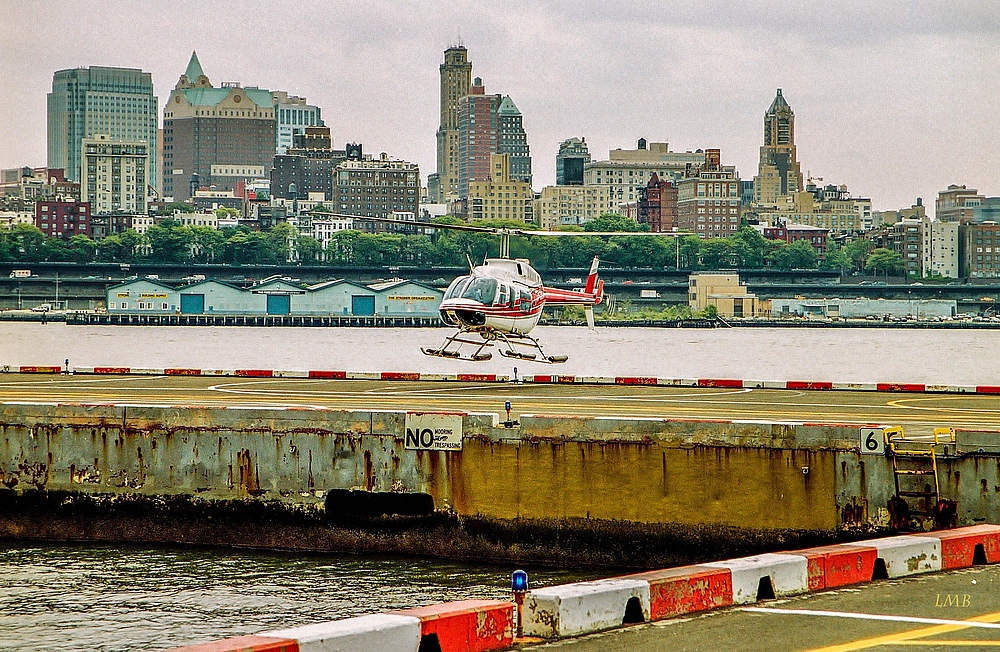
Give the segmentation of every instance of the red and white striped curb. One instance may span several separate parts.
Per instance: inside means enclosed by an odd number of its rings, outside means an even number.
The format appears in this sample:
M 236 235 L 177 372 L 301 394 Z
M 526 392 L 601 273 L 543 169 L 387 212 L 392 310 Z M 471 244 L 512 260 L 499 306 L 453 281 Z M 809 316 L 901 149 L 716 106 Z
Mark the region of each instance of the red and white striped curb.
M 616 376 L 530 375 L 514 378 L 508 375 L 491 373 L 454 373 L 450 374 L 394 371 L 366 372 L 335 370 L 213 369 L 189 368 L 154 368 L 98 366 L 96 367 L 72 367 L 73 374 L 124 375 L 161 375 L 266 378 L 296 378 L 350 380 L 480 382 L 500 383 L 614 385 L 660 386 L 741 389 L 835 390 L 916 393 L 949 393 L 1000 394 L 1000 385 L 973 385 L 881 382 L 842 382 L 797 380 L 777 381 L 722 378 L 667 378 L 648 376 Z M 11 373 L 60 374 L 66 371 L 63 367 L 40 365 L 8 365 L 0 367 L 0 371 Z
M 484 652 L 510 648 L 514 639 L 514 603 L 503 601 L 468 600 L 433 605 L 400 611 L 369 615 L 273 631 L 173 649 L 173 652 L 333 652 L 414 652 L 420 649 L 435 649 L 450 652 Z
M 526 635 L 556 638 L 581 635 L 629 624 L 670 618 L 727 606 L 752 604 L 770 598 L 807 593 L 892 578 L 1000 562 L 1000 524 L 975 526 L 775 553 L 536 589 L 525 595 L 522 627 Z M 173 652 L 306 652 L 331 650 L 375 650 L 413 652 L 433 637 L 438 649 L 454 652 L 473 652 L 508 649 L 513 643 L 515 605 L 511 602 L 469 600 L 359 617 L 256 634 L 174 649 Z

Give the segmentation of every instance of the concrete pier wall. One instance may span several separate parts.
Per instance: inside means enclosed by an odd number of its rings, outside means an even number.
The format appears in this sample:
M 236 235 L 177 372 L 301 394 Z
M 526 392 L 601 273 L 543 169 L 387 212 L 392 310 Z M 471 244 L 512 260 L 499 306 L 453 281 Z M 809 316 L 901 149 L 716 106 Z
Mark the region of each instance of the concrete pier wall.
M 644 524 L 715 524 L 748 528 L 832 531 L 842 527 L 887 524 L 886 504 L 895 492 L 891 461 L 882 455 L 861 455 L 858 426 L 768 423 L 522 416 L 520 426 L 505 428 L 493 414 L 463 416 L 463 443 L 460 451 L 407 450 L 403 412 L 5 404 L 0 407 L 0 484 L 18 491 L 36 488 L 100 494 L 183 495 L 223 500 L 254 498 L 307 504 L 321 502 L 328 489 L 354 489 L 430 493 L 437 509 L 450 508 L 462 516 L 482 516 L 497 519 L 602 519 Z M 959 525 L 1000 521 L 1000 432 L 960 431 L 947 456 L 938 461 L 942 497 L 957 501 Z

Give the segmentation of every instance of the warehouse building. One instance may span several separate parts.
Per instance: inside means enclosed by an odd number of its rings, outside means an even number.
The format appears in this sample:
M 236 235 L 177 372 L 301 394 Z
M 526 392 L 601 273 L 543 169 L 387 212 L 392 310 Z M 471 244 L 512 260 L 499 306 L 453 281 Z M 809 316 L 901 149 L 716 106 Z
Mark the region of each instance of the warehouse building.
M 274 278 L 245 289 L 221 281 L 205 280 L 176 288 L 151 279 L 138 279 L 109 288 L 107 295 L 107 312 L 119 314 L 252 315 L 436 317 L 443 294 L 442 290 L 407 280 L 393 280 L 368 287 L 346 280 L 332 280 L 306 286 L 287 279 Z
M 386 316 L 436 316 L 443 296 L 443 292 L 435 288 L 412 281 L 396 279 L 386 282 L 369 286 L 376 293 L 375 300 L 375 314 Z
M 887 317 L 944 318 L 956 317 L 958 304 L 955 300 L 933 299 L 874 299 L 868 298 L 846 299 L 833 298 L 823 299 L 792 299 L 776 298 L 771 300 L 772 317 L 800 317 L 845 318 Z
M 107 306 L 109 312 L 131 313 L 136 312 L 147 314 L 171 314 L 177 312 L 180 303 L 179 294 L 175 288 L 152 279 L 139 279 L 113 286 L 107 290 Z

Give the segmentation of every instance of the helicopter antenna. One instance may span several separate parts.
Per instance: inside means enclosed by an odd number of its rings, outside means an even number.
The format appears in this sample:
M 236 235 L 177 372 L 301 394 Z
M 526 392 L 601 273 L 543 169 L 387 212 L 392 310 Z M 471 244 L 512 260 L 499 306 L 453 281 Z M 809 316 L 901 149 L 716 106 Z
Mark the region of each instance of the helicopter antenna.
M 470 273 L 474 271 L 474 266 L 470 256 L 467 252 L 466 254 L 467 260 L 469 266 L 470 272 Z

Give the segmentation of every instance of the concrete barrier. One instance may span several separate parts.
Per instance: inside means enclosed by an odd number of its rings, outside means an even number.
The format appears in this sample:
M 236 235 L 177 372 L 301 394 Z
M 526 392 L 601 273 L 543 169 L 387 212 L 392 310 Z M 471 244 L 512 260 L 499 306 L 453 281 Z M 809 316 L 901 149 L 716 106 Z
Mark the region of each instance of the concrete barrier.
M 877 552 L 876 566 L 871 579 L 879 579 L 884 565 L 885 578 L 894 578 L 941 570 L 941 541 L 938 537 L 905 535 L 871 540 L 863 542 L 842 544 L 846 546 L 865 547 L 874 547 Z
M 369 652 L 376 650 L 383 652 L 417 652 L 420 645 L 421 633 L 421 621 L 416 617 L 391 614 L 375 614 L 341 620 L 261 633 L 261 637 L 290 640 L 297 644 L 297 648 L 290 648 L 299 652 Z
M 200 644 L 175 648 L 171 648 L 169 652 L 299 652 L 297 640 L 257 635 L 248 635 Z
M 944 530 L 926 533 L 927 537 L 937 538 L 941 545 L 941 566 L 943 570 L 969 567 L 975 564 L 1000 563 L 1000 525 L 984 524 L 948 530 Z
M 441 652 L 481 652 L 506 649 L 512 645 L 515 625 L 514 604 L 509 601 L 466 600 L 425 606 L 391 613 L 395 615 L 417 617 L 421 624 L 421 650 L 437 649 Z M 432 644 L 437 641 L 437 648 Z
M 310 370 L 308 373 L 308 378 L 315 379 L 332 379 L 343 380 L 347 378 L 347 371 L 325 370 Z
M 832 382 L 822 381 L 787 381 L 785 384 L 785 388 L 789 389 L 804 390 L 830 390 L 834 389 Z
M 650 586 L 647 581 L 621 578 L 612 578 L 550 587 L 529 591 L 525 597 L 523 612 L 523 631 L 525 635 L 547 638 L 572 636 L 595 632 L 627 624 L 649 621 L 650 609 Z
M 694 565 L 629 575 L 621 578 L 645 581 L 649 583 L 650 597 L 650 620 L 656 620 L 733 605 L 732 573 L 728 568 L 714 568 L 698 565 Z
M 922 393 L 963 393 L 1000 394 L 1000 386 L 986 385 L 960 385 L 886 382 L 844 382 L 792 380 L 786 381 L 725 378 L 671 378 L 631 376 L 607 377 L 563 375 L 538 375 L 526 374 L 517 380 L 523 383 L 554 384 L 566 383 L 579 384 L 608 384 L 719 388 L 745 388 L 768 389 L 867 391 Z M 82 374 L 178 375 L 325 378 L 329 379 L 443 381 L 506 383 L 513 380 L 509 375 L 465 373 L 453 374 L 432 374 L 417 372 L 361 372 L 314 370 L 306 371 L 284 370 L 224 370 L 168 368 L 164 369 L 98 366 L 94 367 L 75 367 L 72 372 Z M 6 365 L 8 371 L 24 373 L 60 373 L 64 370 L 60 366 L 37 365 Z
M 808 591 L 815 591 L 861 583 L 871 581 L 878 555 L 875 546 L 849 545 L 836 545 L 817 547 L 788 553 L 806 557 L 808 577 Z
M 877 383 L 876 390 L 880 392 L 899 392 L 922 393 L 926 392 L 924 384 L 906 383 Z
M 18 369 L 19 373 L 26 374 L 59 374 L 64 370 L 59 366 L 40 366 L 32 365 L 30 366 L 20 366 Z
M 702 564 L 707 567 L 730 569 L 732 576 L 733 604 L 751 603 L 761 599 L 767 599 L 807 592 L 809 583 L 806 558 L 800 555 L 776 553 L 769 553 L 720 562 Z
M 723 388 L 744 388 L 744 381 L 740 379 L 716 379 L 700 378 L 698 381 L 698 387 Z

